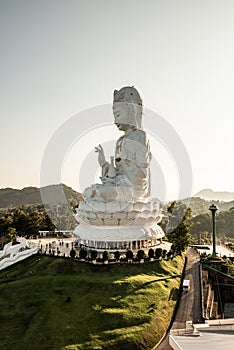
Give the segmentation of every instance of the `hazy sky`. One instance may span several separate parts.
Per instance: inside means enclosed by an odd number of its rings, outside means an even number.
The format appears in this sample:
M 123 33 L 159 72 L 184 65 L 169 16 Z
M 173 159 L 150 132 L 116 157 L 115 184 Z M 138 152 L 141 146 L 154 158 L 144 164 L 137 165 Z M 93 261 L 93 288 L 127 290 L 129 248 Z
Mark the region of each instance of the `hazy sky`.
M 129 84 L 138 88 L 144 99 L 144 105 L 165 119 L 179 135 L 189 155 L 193 171 L 193 193 L 205 188 L 211 188 L 217 191 L 225 190 L 234 192 L 233 179 L 234 167 L 233 163 L 234 97 L 234 0 L 117 0 L 0 0 L 0 39 L 1 47 L 0 64 L 1 168 L 0 187 L 9 187 L 20 188 L 31 185 L 39 187 L 41 161 L 46 147 L 57 128 L 74 115 L 86 109 L 105 104 L 111 103 L 113 90 Z M 77 169 L 75 178 L 69 157 L 76 163 L 73 146 L 73 155 L 67 155 L 67 169 L 65 161 L 62 181 L 78 190 Z M 97 136 L 90 135 L 87 148 L 89 152 L 97 143 L 106 141 L 102 134 L 101 140 Z M 80 155 L 84 156 L 86 149 L 84 145 L 76 150 L 77 161 L 74 168 L 79 164 Z M 163 152 L 157 145 L 153 152 L 157 159 L 163 158 Z M 107 139 L 119 137 L 118 133 L 110 129 Z M 165 177 L 170 177 L 172 185 L 174 180 L 173 171 L 166 170 Z M 172 191 L 167 197 L 173 196 Z M 110 109 L 110 121 L 112 117 Z

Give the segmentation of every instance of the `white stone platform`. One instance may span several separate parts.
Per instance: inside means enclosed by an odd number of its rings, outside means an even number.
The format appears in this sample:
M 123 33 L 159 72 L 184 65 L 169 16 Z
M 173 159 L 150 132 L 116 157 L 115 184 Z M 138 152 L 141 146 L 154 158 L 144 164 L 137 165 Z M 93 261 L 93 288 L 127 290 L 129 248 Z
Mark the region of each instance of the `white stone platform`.
M 113 249 L 117 249 L 123 246 L 127 249 L 131 249 L 139 247 L 145 247 L 145 242 L 147 242 L 147 247 L 154 246 L 158 240 L 164 237 L 164 233 L 161 227 L 157 223 L 161 220 L 162 214 L 161 216 L 160 204 L 158 200 L 154 199 L 143 202 L 130 203 L 113 201 L 111 202 L 102 202 L 94 200 L 90 202 L 81 202 L 77 212 L 76 219 L 79 223 L 74 232 L 74 235 L 86 246 L 92 247 L 96 249 L 100 248 Z

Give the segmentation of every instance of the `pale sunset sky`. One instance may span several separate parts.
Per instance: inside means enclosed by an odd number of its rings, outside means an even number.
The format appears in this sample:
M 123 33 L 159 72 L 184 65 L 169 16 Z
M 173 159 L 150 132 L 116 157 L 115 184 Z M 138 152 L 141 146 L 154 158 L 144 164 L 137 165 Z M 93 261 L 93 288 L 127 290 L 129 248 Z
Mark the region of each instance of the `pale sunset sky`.
M 28 186 L 40 186 L 41 163 L 47 146 L 57 129 L 62 127 L 72 117 L 80 113 L 80 124 L 84 129 L 77 127 L 77 142 L 72 141 L 67 150 L 61 170 L 61 182 L 81 192 L 87 184 L 79 180 L 80 172 L 90 174 L 93 170 L 85 163 L 96 145 L 106 143 L 107 153 L 114 153 L 114 141 L 121 135 L 113 125 L 103 128 L 85 130 L 85 119 L 81 117 L 83 111 L 111 103 L 113 91 L 127 85 L 133 85 L 141 92 L 146 110 L 144 117 L 155 121 L 154 132 L 155 137 L 151 140 L 151 149 L 157 164 L 153 168 L 154 187 L 160 187 L 164 178 L 167 199 L 174 199 L 177 193 L 178 177 L 177 165 L 171 154 L 174 138 L 179 137 L 189 157 L 193 175 L 191 192 L 195 193 L 204 188 L 211 188 L 216 191 L 234 191 L 234 164 L 233 160 L 234 138 L 234 0 L 32 0 L 0 0 L 0 102 L 1 130 L 0 138 L 1 160 L 0 187 L 22 188 Z M 162 143 L 157 137 L 157 119 L 149 116 L 147 109 L 162 117 L 175 133 Z M 162 179 L 157 184 L 157 168 Z M 97 169 L 97 155 L 93 153 L 93 158 Z M 108 118 L 113 122 L 110 107 L 110 114 L 103 119 Z M 85 140 L 78 140 L 86 132 Z

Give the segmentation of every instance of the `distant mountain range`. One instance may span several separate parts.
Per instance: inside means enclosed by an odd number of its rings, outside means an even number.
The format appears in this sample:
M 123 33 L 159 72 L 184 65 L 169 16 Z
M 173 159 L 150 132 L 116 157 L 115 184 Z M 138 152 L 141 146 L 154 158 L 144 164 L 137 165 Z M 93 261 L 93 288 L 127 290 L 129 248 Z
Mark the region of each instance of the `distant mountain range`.
M 187 206 L 191 208 L 192 212 L 192 216 L 200 215 L 201 214 L 205 214 L 209 213 L 209 209 L 210 205 L 214 203 L 217 207 L 218 208 L 218 212 L 230 210 L 232 208 L 234 208 L 234 200 L 227 202 L 216 200 L 206 200 L 199 197 L 193 197 L 180 201 L 183 203 Z
M 65 204 L 67 200 L 70 204 L 77 205 L 82 198 L 81 194 L 75 191 L 70 187 L 63 184 L 59 184 L 57 185 L 51 185 L 44 187 L 40 188 L 34 187 L 26 187 L 21 190 L 17 189 L 10 188 L 0 189 L 0 208 L 8 208 L 19 207 L 27 205 L 31 205 L 42 204 L 41 193 L 43 197 L 43 203 L 54 204 Z
M 41 194 L 43 197 L 43 204 L 55 205 L 66 204 L 68 203 L 72 206 L 76 206 L 82 199 L 83 201 L 82 195 L 71 188 L 63 184 L 56 185 L 52 185 L 40 188 L 34 187 L 26 187 L 21 190 L 10 188 L 0 189 L 0 208 L 9 208 L 42 204 Z M 192 215 L 195 216 L 201 214 L 209 213 L 209 207 L 213 202 L 219 208 L 219 212 L 227 210 L 234 207 L 234 193 L 228 192 L 216 192 L 206 189 L 199 192 L 191 198 L 183 200 L 181 201 L 183 202 L 192 209 Z
M 216 192 L 211 189 L 204 189 L 202 190 L 193 196 L 194 197 L 199 197 L 205 200 L 215 200 L 227 202 L 229 201 L 233 201 L 234 199 L 234 192 L 229 192 L 225 191 L 221 192 Z

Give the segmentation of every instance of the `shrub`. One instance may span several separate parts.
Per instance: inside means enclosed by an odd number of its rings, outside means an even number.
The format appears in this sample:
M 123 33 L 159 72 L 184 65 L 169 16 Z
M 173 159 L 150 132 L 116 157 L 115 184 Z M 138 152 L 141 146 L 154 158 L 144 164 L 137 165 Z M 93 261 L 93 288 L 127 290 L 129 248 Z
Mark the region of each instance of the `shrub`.
M 162 255 L 162 248 L 157 248 L 155 251 L 155 255 L 156 259 L 159 259 Z
M 133 259 L 133 252 L 131 250 L 127 250 L 126 253 L 126 258 L 129 259 Z
M 145 258 L 145 254 L 144 250 L 140 249 L 141 250 L 138 250 L 137 254 L 137 258 L 140 260 Z
M 70 252 L 70 256 L 73 260 L 75 258 L 76 254 L 75 250 L 72 248 Z
M 154 251 L 151 247 L 148 252 L 148 257 L 151 258 L 149 259 L 154 258 Z
M 104 261 L 107 260 L 108 260 L 109 256 L 109 255 L 108 251 L 104 251 L 102 255 Z
M 118 251 L 117 250 L 114 254 L 115 259 L 118 261 L 120 257 L 120 252 Z
M 167 258 L 169 258 L 169 259 L 173 257 L 174 256 L 174 252 L 170 250 L 167 254 Z
M 91 250 L 90 255 L 92 260 L 96 260 L 97 256 L 97 251 L 95 250 Z
M 85 248 L 81 248 L 80 251 L 79 255 L 80 259 L 86 259 L 87 255 L 87 250 Z

